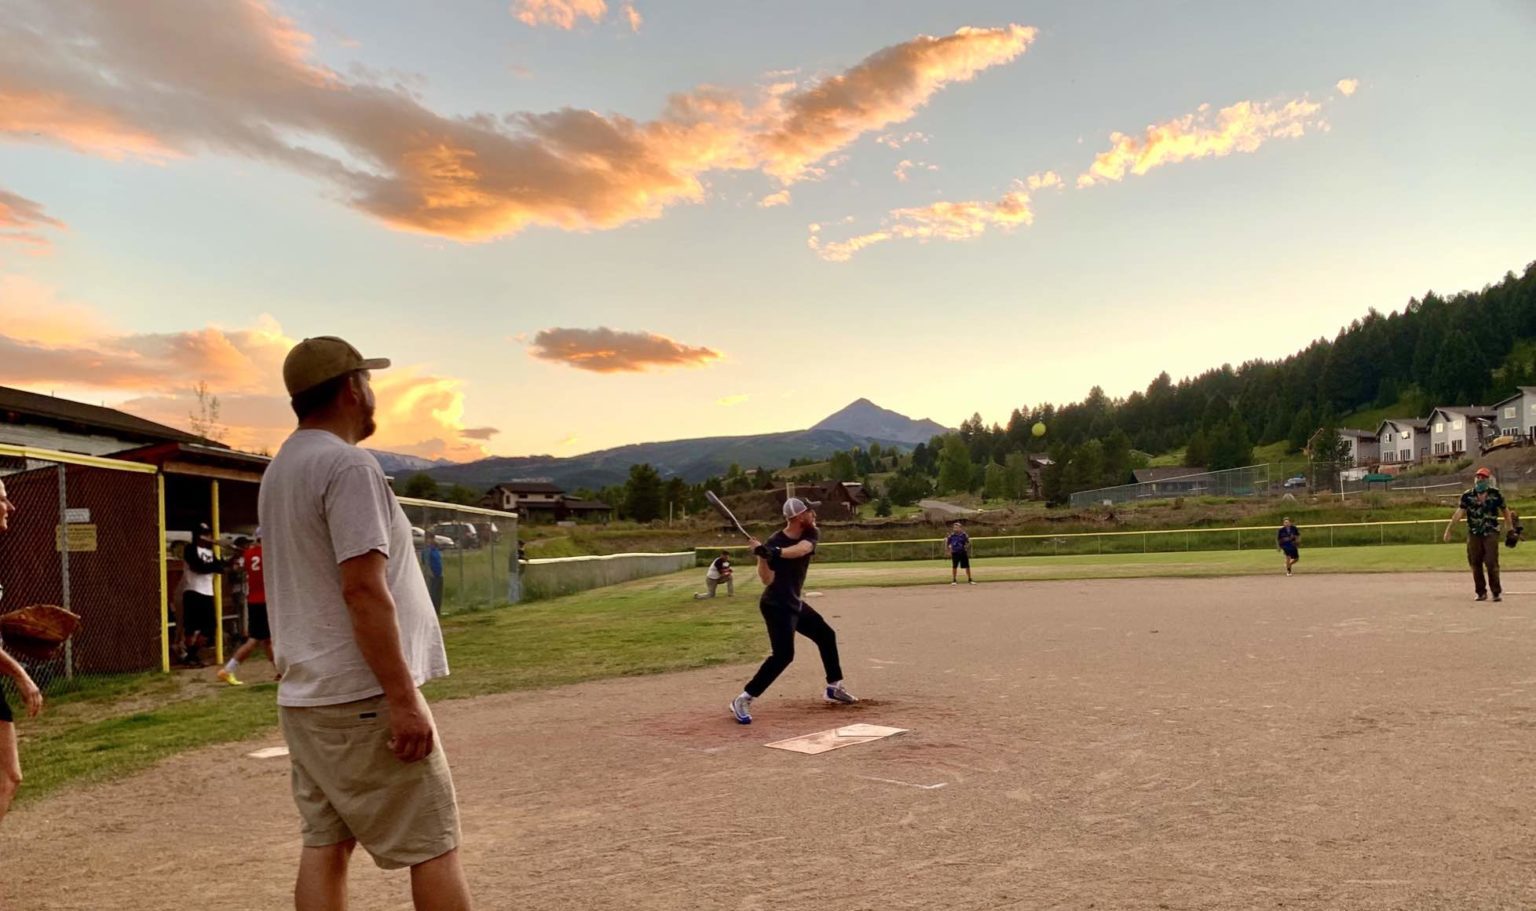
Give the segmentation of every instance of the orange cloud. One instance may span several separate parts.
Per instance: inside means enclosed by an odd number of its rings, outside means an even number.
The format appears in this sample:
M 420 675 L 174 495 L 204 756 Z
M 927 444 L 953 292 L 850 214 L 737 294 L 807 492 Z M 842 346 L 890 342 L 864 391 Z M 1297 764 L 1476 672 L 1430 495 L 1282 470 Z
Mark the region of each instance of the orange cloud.
M 1098 155 L 1089 170 L 1077 178 L 1078 188 L 1120 181 L 1128 174 L 1143 175 L 1153 168 L 1199 158 L 1221 157 L 1237 152 L 1254 152 L 1267 141 L 1278 138 L 1298 138 L 1309 132 L 1327 128 L 1320 115 L 1322 104 L 1302 98 L 1280 104 L 1244 101 L 1214 112 L 1209 104 L 1202 104 L 1194 113 L 1159 124 L 1150 125 L 1140 137 L 1117 132 L 1111 133 L 1112 148 Z
M 1358 79 L 1348 78 L 1339 80 L 1336 84 L 1336 87 L 1340 93 L 1346 97 L 1352 96 L 1358 89 L 1360 83 Z
M 782 120 L 761 138 L 767 172 L 787 181 L 797 180 L 810 164 L 847 145 L 862 134 L 905 121 L 946 85 L 972 80 L 980 71 L 1011 62 L 1025 52 L 1038 33 L 1034 28 L 1012 25 L 1001 28 L 962 28 L 952 35 L 940 37 L 922 36 L 875 53 L 845 73 L 827 78 L 811 88 L 786 95 L 781 100 Z
M 1049 171 L 1015 182 L 1014 188 L 994 202 L 978 201 L 942 201 L 921 207 L 896 209 L 891 211 L 878 230 L 839 241 L 824 241 L 820 236 L 822 225 L 812 225 L 808 246 L 823 259 L 834 262 L 845 262 L 864 249 L 877 244 L 900 239 L 960 241 L 976 238 L 995 228 L 1005 231 L 1032 224 L 1035 215 L 1031 206 L 1031 194 L 1041 189 L 1062 186 L 1061 176 Z
M 904 146 L 913 142 L 927 143 L 929 138 L 926 134 L 919 131 L 912 131 L 904 134 L 887 134 L 877 137 L 875 141 L 880 144 L 894 150 L 899 150 Z
M 638 32 L 643 24 L 643 18 L 637 8 L 632 4 L 625 4 L 621 11 L 625 18 L 632 32 Z
M 686 367 L 701 367 L 722 358 L 719 353 L 707 347 L 686 345 L 655 333 L 619 331 L 601 327 L 596 329 L 558 328 L 542 330 L 536 335 L 529 353 L 536 358 L 598 373 L 641 372 L 651 368 Z
M 804 85 L 783 81 L 749 93 L 706 87 L 672 96 L 657 119 L 645 121 L 581 110 L 458 117 L 434 112 L 405 88 L 325 69 L 308 60 L 312 40 L 264 0 L 223 3 L 171 0 L 84 5 L 36 0 L 0 20 L 0 141 L 61 143 L 90 154 L 163 159 L 204 150 L 258 159 L 312 177 L 346 203 L 397 229 L 474 242 L 514 234 L 533 224 L 568 230 L 604 229 L 660 216 L 668 207 L 704 199 L 707 173 L 758 170 L 788 183 L 818 174 L 818 164 L 862 135 L 909 119 L 943 87 L 1019 57 L 1036 34 L 1023 26 L 967 28 L 945 37 L 922 36 L 877 52 L 845 72 Z M 557 0 L 541 0 L 516 11 L 564 22 L 565 10 L 596 10 L 595 0 L 577 8 Z M 21 115 L 3 101 L 16 99 L 25 102 Z
M 191 389 L 202 380 L 221 401 L 226 443 L 244 449 L 273 451 L 293 429 L 294 421 L 281 380 L 281 363 L 294 342 L 275 321 L 264 317 L 251 327 L 233 330 L 213 327 L 171 333 L 115 334 L 86 308 L 65 304 L 52 317 L 23 318 L 10 312 L 11 290 L 18 287 L 27 300 L 59 304 L 49 288 L 0 278 L 0 298 L 8 305 L 0 322 L 0 384 L 117 401 L 128 411 L 174 426 L 187 427 L 196 403 Z M 434 458 L 478 458 L 488 453 L 483 443 L 495 429 L 463 427 L 464 395 L 460 380 L 428 374 L 416 367 L 378 371 L 373 378 L 379 405 L 379 433 L 370 446 Z
M 791 192 L 787 188 L 766 196 L 759 200 L 758 205 L 764 208 L 768 208 L 785 205 L 791 203 Z
M 584 18 L 596 23 L 602 22 L 608 12 L 607 4 L 602 0 L 517 0 L 513 4 L 513 14 L 518 20 L 531 27 L 548 26 L 569 30 L 575 28 L 579 20 Z
M 0 189 L 0 242 L 25 244 L 46 251 L 51 245 L 49 240 L 36 231 L 40 228 L 67 229 L 62 221 L 46 215 L 41 205 L 22 196 Z

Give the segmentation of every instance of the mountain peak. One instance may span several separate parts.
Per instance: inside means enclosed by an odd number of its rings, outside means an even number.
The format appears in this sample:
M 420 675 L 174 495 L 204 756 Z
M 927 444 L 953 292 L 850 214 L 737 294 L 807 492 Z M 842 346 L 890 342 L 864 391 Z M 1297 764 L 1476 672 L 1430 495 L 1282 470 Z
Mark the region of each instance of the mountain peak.
M 894 411 L 880 407 L 868 399 L 861 397 L 813 426 L 811 430 L 836 430 L 852 435 L 912 444 L 926 442 L 934 436 L 948 432 L 949 428 L 927 419 L 915 420 Z

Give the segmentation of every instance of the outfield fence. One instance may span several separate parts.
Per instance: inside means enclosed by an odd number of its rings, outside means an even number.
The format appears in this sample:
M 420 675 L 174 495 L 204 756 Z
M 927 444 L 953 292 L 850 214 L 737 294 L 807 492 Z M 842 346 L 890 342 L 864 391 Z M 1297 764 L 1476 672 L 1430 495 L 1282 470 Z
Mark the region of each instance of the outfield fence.
M 1222 528 L 1092 532 L 1051 535 L 1027 535 L 971 537 L 972 558 L 1040 557 L 1276 549 L 1277 526 L 1226 527 Z M 1300 525 L 1302 547 L 1346 547 L 1441 543 L 1446 519 Z M 948 559 L 943 538 L 819 543 L 816 558 L 823 562 L 874 562 Z M 695 566 L 706 566 L 722 549 L 750 562 L 750 548 L 712 546 L 695 549 Z M 1464 533 L 1458 529 L 1452 541 L 1464 543 Z
M 412 525 L 418 559 L 435 603 L 442 613 L 491 607 L 523 600 L 523 572 L 526 564 L 519 560 L 517 515 L 511 512 L 404 497 L 397 498 Z M 438 552 L 434 561 L 433 544 Z
M 80 631 L 56 657 L 45 662 L 18 657 L 38 685 L 53 691 L 85 675 L 130 672 L 162 667 L 165 663 L 167 606 L 164 485 L 155 467 L 88 456 L 81 456 L 0 444 L 0 477 L 15 508 L 6 533 L 0 533 L 0 583 L 4 592 L 0 613 L 35 604 L 57 604 L 82 616 Z
M 1183 497 L 1245 497 L 1270 493 L 1272 480 L 1269 464 L 1262 464 L 1218 471 L 1184 473 L 1171 469 L 1166 477 L 1136 483 L 1076 492 L 1070 495 L 1070 505 L 1075 508 L 1149 500 Z
M 646 577 L 668 574 L 688 568 L 694 564 L 694 553 L 685 551 L 676 553 L 640 553 L 541 559 L 526 563 L 524 581 L 524 599 L 531 600 L 560 596 Z

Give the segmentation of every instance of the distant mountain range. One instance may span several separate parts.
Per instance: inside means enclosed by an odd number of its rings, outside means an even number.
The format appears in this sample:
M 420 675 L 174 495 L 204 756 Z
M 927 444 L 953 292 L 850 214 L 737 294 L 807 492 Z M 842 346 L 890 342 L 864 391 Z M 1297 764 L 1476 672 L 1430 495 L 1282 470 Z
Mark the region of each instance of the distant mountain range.
M 375 456 L 386 474 L 393 476 L 424 471 L 442 466 L 458 464 L 448 460 L 440 459 L 434 460 L 420 457 L 369 449 L 370 453 Z
M 794 459 L 829 457 L 833 452 L 876 444 L 908 448 L 950 430 L 932 420 L 913 420 L 861 398 L 807 430 L 729 437 L 712 437 L 628 445 L 568 458 L 550 456 L 492 457 L 468 463 L 445 463 L 379 453 L 386 472 L 397 475 L 422 471 L 441 483 L 458 483 L 478 490 L 513 480 L 548 480 L 568 489 L 597 488 L 623 482 L 634 464 L 649 463 L 665 477 L 679 477 L 694 483 L 726 472 L 730 466 L 781 468 Z M 399 460 L 392 469 L 381 456 Z

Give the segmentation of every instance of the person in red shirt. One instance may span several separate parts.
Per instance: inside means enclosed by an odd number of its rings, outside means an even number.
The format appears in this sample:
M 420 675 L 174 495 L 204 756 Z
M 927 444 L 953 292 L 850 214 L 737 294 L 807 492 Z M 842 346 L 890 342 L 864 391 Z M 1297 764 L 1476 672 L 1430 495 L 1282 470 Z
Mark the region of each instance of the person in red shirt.
M 258 646 L 262 647 L 271 660 L 276 663 L 270 630 L 263 570 L 263 559 L 260 527 L 255 533 L 255 541 L 243 552 L 238 563 L 244 574 L 246 582 L 248 619 L 247 638 L 217 675 L 219 680 L 234 686 L 244 685 L 236 675 L 239 665 L 253 655 Z

